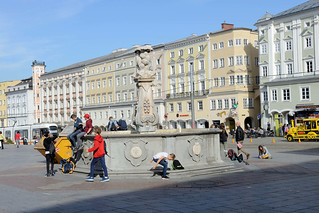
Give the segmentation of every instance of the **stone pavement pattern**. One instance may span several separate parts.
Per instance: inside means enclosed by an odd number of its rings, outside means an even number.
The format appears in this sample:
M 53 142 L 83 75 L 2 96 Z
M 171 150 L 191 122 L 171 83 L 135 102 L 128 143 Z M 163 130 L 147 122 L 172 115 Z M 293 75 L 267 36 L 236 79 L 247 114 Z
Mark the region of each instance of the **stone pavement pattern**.
M 247 138 L 244 145 L 247 151 L 251 153 L 251 157 L 248 161 L 250 165 L 246 165 L 233 162 L 237 170 L 223 174 L 210 174 L 193 177 L 176 177 L 172 175 L 170 180 L 166 181 L 162 180 L 158 177 L 130 178 L 114 176 L 110 175 L 111 182 L 99 183 L 97 177 L 94 183 L 84 183 L 85 174 L 76 173 L 69 175 L 58 174 L 49 178 L 44 177 L 45 171 L 45 164 L 44 157 L 34 150 L 32 146 L 21 146 L 18 150 L 12 145 L 7 145 L 4 150 L 0 150 L 0 212 L 10 213 L 15 212 L 107 212 L 157 212 L 161 211 L 182 212 L 305 212 L 319 212 L 319 202 L 317 197 L 319 186 L 319 142 L 303 143 L 289 143 L 276 137 L 276 143 L 272 143 L 272 138 L 255 139 L 251 144 Z M 274 159 L 266 160 L 257 159 L 257 148 L 258 144 L 265 144 L 271 153 Z M 228 143 L 229 148 L 235 148 L 235 144 Z

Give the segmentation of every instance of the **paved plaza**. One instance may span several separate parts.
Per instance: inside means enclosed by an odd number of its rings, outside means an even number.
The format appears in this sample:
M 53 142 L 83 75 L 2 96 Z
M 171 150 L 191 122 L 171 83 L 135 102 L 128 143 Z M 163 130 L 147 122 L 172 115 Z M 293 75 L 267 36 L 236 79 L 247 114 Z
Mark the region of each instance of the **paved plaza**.
M 241 164 L 224 159 L 225 163 L 215 164 L 208 173 L 202 172 L 188 176 L 182 176 L 171 172 L 169 181 L 161 180 L 158 176 L 152 177 L 151 173 L 145 177 L 128 177 L 110 174 L 111 182 L 99 183 L 97 177 L 94 183 L 83 182 L 87 175 L 82 173 L 64 175 L 59 172 L 56 176 L 48 178 L 44 177 L 45 171 L 45 158 L 34 150 L 32 145 L 22 146 L 18 149 L 11 145 L 6 145 L 4 150 L 0 150 L 0 212 L 70 212 L 159 212 L 260 212 L 319 212 L 318 192 L 319 188 L 319 142 L 288 143 L 283 138 L 277 138 L 273 144 L 273 138 L 259 138 L 250 143 L 249 139 L 245 140 L 244 146 L 251 155 L 249 165 Z M 257 147 L 260 144 L 266 145 L 274 159 L 262 160 L 257 158 Z M 235 144 L 227 142 L 230 148 L 235 148 Z

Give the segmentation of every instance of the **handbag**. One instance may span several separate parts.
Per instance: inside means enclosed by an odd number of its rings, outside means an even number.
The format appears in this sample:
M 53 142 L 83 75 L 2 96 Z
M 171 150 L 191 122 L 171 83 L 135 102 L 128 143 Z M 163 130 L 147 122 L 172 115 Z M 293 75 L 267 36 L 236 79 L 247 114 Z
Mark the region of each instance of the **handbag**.
M 243 145 L 239 142 L 238 141 L 237 146 L 240 150 L 241 149 Z

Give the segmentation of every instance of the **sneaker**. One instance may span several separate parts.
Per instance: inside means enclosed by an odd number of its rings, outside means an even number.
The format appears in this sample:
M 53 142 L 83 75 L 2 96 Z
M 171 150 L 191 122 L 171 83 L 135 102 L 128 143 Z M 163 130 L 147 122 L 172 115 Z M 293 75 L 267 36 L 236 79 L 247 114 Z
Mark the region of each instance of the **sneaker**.
M 247 154 L 247 161 L 249 159 L 250 155 L 251 154 Z
M 162 176 L 162 179 L 165 180 L 169 180 L 169 177 L 167 176 Z
M 109 177 L 103 177 L 100 182 L 108 182 L 110 180 Z
M 84 180 L 87 182 L 94 182 L 94 177 L 89 177 Z

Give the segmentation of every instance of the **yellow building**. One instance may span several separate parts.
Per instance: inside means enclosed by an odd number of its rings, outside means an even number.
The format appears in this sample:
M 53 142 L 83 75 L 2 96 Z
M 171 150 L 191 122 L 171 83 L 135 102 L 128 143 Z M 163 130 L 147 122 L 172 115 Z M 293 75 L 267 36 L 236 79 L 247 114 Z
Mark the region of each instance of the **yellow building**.
M 7 87 L 12 86 L 14 86 L 21 82 L 19 81 L 7 81 L 5 82 L 0 82 L 0 127 L 6 127 L 8 122 L 7 121 L 7 99 L 6 95 Z
M 166 66 L 166 70 L 168 78 L 166 101 L 166 122 L 165 124 L 167 128 L 190 128 L 193 126 L 191 108 L 191 86 L 193 83 L 194 99 L 194 114 L 195 126 L 198 128 L 203 128 L 208 127 L 208 112 L 204 105 L 204 103 L 208 96 L 209 90 L 208 78 L 210 77 L 209 72 L 209 51 L 209 38 L 208 34 L 198 36 L 194 35 L 171 43 L 165 44 L 166 58 L 167 63 Z
M 228 130 L 235 129 L 235 122 L 239 121 L 242 127 L 258 127 L 258 120 L 257 116 L 260 111 L 259 89 L 258 82 L 259 81 L 258 54 L 257 42 L 258 38 L 258 32 L 245 28 L 233 28 L 233 25 L 224 23 L 221 31 L 214 32 L 209 34 L 211 47 L 211 69 L 210 84 L 211 90 L 205 106 L 209 106 L 209 114 L 208 118 L 210 122 L 216 124 L 225 123 Z

